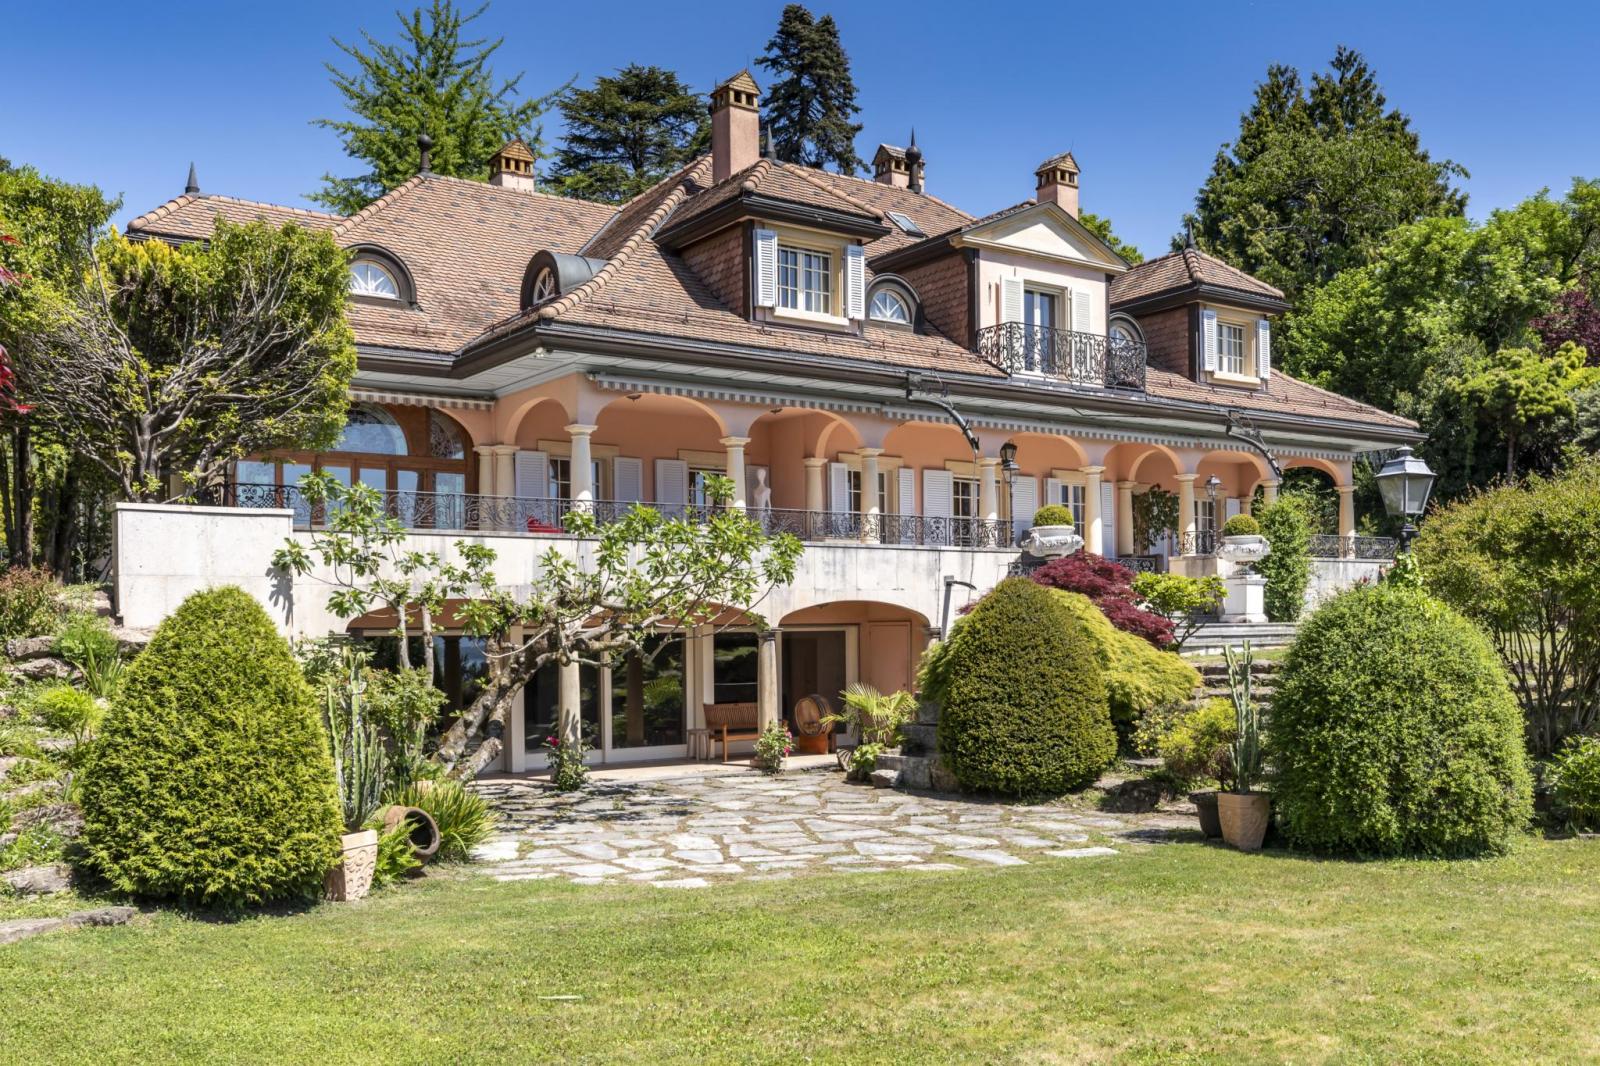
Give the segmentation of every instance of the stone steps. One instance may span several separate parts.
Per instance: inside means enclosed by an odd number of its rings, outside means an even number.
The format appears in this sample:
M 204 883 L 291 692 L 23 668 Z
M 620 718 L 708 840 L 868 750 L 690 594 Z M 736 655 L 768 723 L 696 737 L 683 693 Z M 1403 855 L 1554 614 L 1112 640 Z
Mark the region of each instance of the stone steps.
M 1297 630 L 1297 623 L 1219 623 L 1202 624 L 1185 643 L 1182 654 L 1186 656 L 1219 655 L 1228 647 L 1239 648 L 1247 639 L 1256 648 L 1284 647 L 1292 643 Z

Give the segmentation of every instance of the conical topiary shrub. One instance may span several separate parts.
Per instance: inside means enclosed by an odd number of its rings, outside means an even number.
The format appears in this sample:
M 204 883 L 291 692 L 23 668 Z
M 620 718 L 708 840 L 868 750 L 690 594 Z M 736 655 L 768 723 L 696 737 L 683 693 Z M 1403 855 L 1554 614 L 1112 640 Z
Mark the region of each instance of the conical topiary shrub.
M 260 605 L 244 591 L 231 587 L 193 594 L 161 625 L 148 647 L 129 669 L 91 754 L 81 787 L 88 863 L 118 888 L 137 895 L 223 909 L 315 894 L 338 857 L 342 828 L 331 763 L 312 694 L 290 650 Z
M 1484 634 L 1444 604 L 1417 591 L 1387 585 L 1349 590 L 1320 607 L 1300 628 L 1280 671 L 1267 726 L 1268 761 L 1276 771 L 1271 790 L 1290 842 L 1313 851 L 1372 856 L 1401 855 L 1465 856 L 1502 851 L 1531 816 L 1531 786 L 1524 753 L 1522 716 L 1504 670 Z
M 1089 782 L 1115 757 L 1116 736 L 1108 711 L 1106 690 L 1096 650 L 1082 624 L 1052 591 L 1027 579 L 1015 578 L 999 583 L 930 655 L 923 677 L 924 695 L 943 704 L 937 733 L 940 753 L 963 788 L 1025 795 L 1057 792 Z

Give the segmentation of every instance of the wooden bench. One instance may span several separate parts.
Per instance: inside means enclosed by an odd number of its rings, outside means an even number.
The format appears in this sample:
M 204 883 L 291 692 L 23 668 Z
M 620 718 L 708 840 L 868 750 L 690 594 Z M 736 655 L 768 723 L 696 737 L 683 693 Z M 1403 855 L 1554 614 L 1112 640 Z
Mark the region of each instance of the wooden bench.
M 722 762 L 728 762 L 728 746 L 732 741 L 754 740 L 759 737 L 757 704 L 751 702 L 741 703 L 703 704 L 705 726 L 710 730 L 712 743 L 722 744 Z

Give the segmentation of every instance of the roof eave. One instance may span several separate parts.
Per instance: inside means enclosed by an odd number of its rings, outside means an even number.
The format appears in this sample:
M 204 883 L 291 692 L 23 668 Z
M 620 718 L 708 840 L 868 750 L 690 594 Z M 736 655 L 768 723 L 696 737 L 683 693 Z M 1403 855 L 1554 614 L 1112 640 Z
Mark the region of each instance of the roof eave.
M 1281 298 L 1205 283 L 1192 283 L 1166 289 L 1129 300 L 1119 300 L 1113 297 L 1110 304 L 1111 310 L 1131 313 L 1156 311 L 1200 301 L 1209 301 L 1243 307 L 1280 315 L 1290 309 L 1290 304 Z
M 797 225 L 818 228 L 871 240 L 888 235 L 891 229 L 878 220 L 855 214 L 764 196 L 757 193 L 744 193 L 677 226 L 669 225 L 656 235 L 656 242 L 675 251 L 747 218 L 760 217 Z

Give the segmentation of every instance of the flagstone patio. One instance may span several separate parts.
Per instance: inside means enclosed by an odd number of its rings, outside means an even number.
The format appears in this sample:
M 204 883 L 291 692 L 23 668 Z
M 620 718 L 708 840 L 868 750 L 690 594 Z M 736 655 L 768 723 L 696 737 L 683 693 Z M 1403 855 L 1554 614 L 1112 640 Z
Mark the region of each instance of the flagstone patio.
M 730 776 L 596 782 L 580 793 L 557 793 L 538 780 L 493 779 L 474 786 L 500 814 L 499 831 L 473 853 L 490 875 L 500 880 L 564 878 L 582 884 L 635 881 L 676 888 L 696 888 L 735 878 L 783 878 L 813 872 L 937 871 L 1025 864 L 1042 860 L 1109 857 L 1195 827 L 1192 819 L 1173 815 L 1117 815 L 1053 805 L 1020 805 L 955 796 L 904 793 L 845 783 L 838 772 L 809 771 L 772 778 L 753 773 Z

